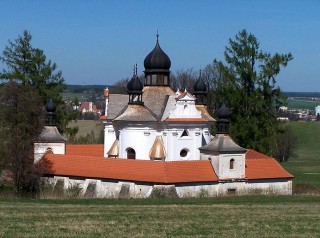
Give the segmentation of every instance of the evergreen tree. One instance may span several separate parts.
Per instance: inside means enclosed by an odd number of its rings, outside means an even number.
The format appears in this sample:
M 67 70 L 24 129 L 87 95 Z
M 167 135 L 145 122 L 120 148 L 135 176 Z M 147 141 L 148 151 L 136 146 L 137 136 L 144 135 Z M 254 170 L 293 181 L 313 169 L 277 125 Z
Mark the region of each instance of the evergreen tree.
M 259 48 L 259 43 L 253 34 L 247 34 L 246 30 L 243 30 L 236 35 L 234 39 L 229 40 L 230 46 L 226 47 L 225 54 L 225 63 L 214 60 L 214 63 L 220 70 L 222 77 L 217 83 L 215 90 L 216 98 L 227 104 L 232 111 L 232 121 L 231 134 L 242 147 L 255 149 L 263 153 L 272 154 L 277 140 L 278 127 L 277 114 L 276 110 L 279 105 L 282 96 L 280 88 L 276 86 L 276 81 L 275 77 L 279 74 L 281 67 L 285 67 L 289 61 L 293 59 L 291 53 L 285 54 L 277 54 L 271 55 L 270 53 L 262 52 Z
M 31 45 L 32 36 L 28 31 L 24 31 L 22 36 L 19 35 L 17 39 L 13 41 L 9 41 L 8 45 L 6 46 L 0 59 L 4 63 L 5 67 L 0 75 L 3 82 L 13 81 L 20 84 L 32 86 L 39 94 L 44 105 L 51 99 L 57 107 L 58 118 L 60 119 L 59 124 L 59 129 L 64 130 L 67 124 L 64 117 L 63 105 L 61 93 L 62 93 L 66 86 L 61 71 L 56 72 L 57 65 L 47 60 L 43 50 L 35 48 Z

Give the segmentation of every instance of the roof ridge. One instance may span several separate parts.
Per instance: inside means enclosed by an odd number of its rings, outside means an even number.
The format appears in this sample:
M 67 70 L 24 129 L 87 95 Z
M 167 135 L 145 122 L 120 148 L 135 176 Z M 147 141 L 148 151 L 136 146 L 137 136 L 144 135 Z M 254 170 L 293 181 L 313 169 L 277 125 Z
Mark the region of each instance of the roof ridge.
M 144 106 L 151 115 L 158 121 L 158 117 L 157 116 L 148 106 L 144 105 Z

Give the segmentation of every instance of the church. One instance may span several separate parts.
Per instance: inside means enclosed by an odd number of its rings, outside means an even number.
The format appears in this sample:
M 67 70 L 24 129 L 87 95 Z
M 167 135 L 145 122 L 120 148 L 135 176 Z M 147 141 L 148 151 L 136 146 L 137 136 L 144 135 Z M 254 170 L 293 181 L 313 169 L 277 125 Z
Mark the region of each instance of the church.
M 81 187 L 81 196 L 109 198 L 188 197 L 210 197 L 230 195 L 271 194 L 292 195 L 292 182 L 293 176 L 285 170 L 281 166 L 275 159 L 250 149 L 242 148 L 233 141 L 229 134 L 229 110 L 224 104 L 216 113 L 216 120 L 208 113 L 206 104 L 207 100 L 207 88 L 200 74 L 192 92 L 184 91 L 173 91 L 170 87 L 170 73 L 171 61 L 167 54 L 161 49 L 157 35 L 156 44 L 153 50 L 144 59 L 144 80 L 139 79 L 136 65 L 132 77 L 127 86 L 127 94 L 114 94 L 107 87 L 104 91 L 105 101 L 105 113 L 100 118 L 104 126 L 104 145 L 72 145 L 67 143 L 50 118 L 54 116 L 55 106 L 49 103 L 46 107 L 48 120 L 42 132 L 34 142 L 35 163 L 46 160 L 50 165 L 50 169 L 43 176 L 43 180 L 51 184 L 53 189 L 59 186 L 65 191 L 74 186 Z M 211 129 L 213 122 L 216 127 L 216 134 L 211 136 Z

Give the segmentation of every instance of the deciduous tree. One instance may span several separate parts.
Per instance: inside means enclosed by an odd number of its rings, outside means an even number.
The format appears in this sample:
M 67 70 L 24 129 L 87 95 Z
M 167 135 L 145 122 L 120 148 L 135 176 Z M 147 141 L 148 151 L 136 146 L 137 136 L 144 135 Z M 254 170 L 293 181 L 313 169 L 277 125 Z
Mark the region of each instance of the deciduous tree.
M 2 86 L 0 92 L 0 100 L 1 104 L 0 117 L 0 154 L 2 155 L 0 159 L 3 161 L 3 168 L 11 172 L 13 176 L 14 187 L 18 193 L 22 192 L 25 188 L 33 165 L 33 141 L 43 128 L 42 121 L 43 123 L 42 116 L 43 111 L 41 98 L 36 90 L 28 84 L 22 84 L 12 81 L 7 84 Z

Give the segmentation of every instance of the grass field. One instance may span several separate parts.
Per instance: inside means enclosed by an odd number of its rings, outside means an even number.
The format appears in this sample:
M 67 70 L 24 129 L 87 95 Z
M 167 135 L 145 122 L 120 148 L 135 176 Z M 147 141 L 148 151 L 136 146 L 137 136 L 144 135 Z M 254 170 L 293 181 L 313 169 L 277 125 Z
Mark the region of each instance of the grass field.
M 302 99 L 288 98 L 287 100 L 288 106 L 289 108 L 293 108 L 297 109 L 301 108 L 302 109 L 309 109 L 314 110 L 317 105 L 319 105 L 319 102 L 315 101 L 307 101 L 306 99 Z
M 320 123 L 314 122 L 303 123 L 299 122 L 290 122 L 290 126 L 292 126 L 293 132 L 297 140 L 297 145 L 296 152 L 297 156 L 288 160 L 290 161 L 282 164 L 287 170 L 295 176 L 294 183 L 299 183 L 301 182 L 310 183 L 319 187 L 320 187 Z
M 72 127 L 74 126 L 78 126 L 79 128 L 79 130 L 77 134 L 77 137 L 84 136 L 84 137 L 93 130 L 96 137 L 96 138 L 99 137 L 100 134 L 103 129 L 103 126 L 101 121 L 97 120 L 79 120 L 75 121 L 72 121 L 67 125 Z
M 208 199 L 147 199 L 125 200 L 87 200 L 83 199 L 73 200 L 36 200 L 0 199 L 0 237 L 140 237 L 319 237 L 320 231 L 320 197 L 314 196 L 298 196 L 280 197 L 228 197 Z

